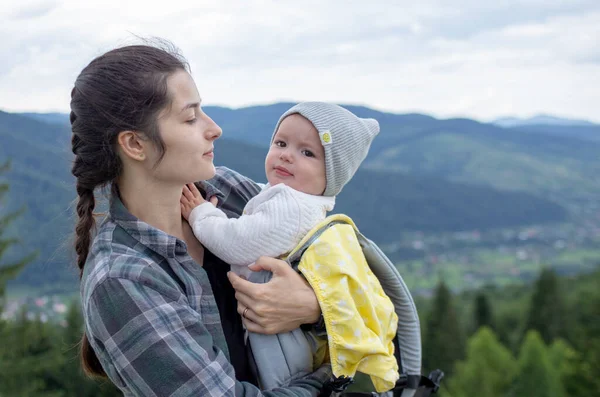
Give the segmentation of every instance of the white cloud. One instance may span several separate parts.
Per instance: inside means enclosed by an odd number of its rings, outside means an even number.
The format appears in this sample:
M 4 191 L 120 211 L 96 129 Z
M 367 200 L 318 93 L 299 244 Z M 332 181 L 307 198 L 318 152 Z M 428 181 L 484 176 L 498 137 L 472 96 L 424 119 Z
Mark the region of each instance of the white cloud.
M 596 89 L 600 75 L 600 2 L 580 0 L 566 1 L 516 0 L 484 3 L 476 0 L 411 2 L 389 1 L 315 1 L 295 2 L 270 0 L 236 1 L 179 1 L 168 5 L 150 2 L 105 0 L 101 2 L 57 1 L 10 1 L 0 9 L 0 37 L 9 37 L 0 48 L 0 108 L 12 111 L 67 111 L 70 90 L 77 74 L 92 58 L 113 47 L 135 41 L 134 35 L 163 37 L 173 41 L 190 61 L 197 84 L 206 103 L 236 106 L 285 100 L 325 100 L 346 103 L 358 103 L 395 112 L 419 111 L 443 117 L 464 116 L 485 119 L 506 115 L 526 116 L 541 112 L 599 121 L 600 90 Z

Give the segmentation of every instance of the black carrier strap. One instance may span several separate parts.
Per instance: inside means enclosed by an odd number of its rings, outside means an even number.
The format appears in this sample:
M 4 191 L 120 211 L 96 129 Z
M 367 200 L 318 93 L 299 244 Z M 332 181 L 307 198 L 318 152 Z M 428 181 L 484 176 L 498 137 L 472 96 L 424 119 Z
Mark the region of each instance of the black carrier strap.
M 443 371 L 436 369 L 430 373 L 428 377 L 422 376 L 408 376 L 405 374 L 401 375 L 399 380 L 397 381 L 396 386 L 392 391 L 394 397 L 400 397 L 404 389 L 417 389 L 413 397 L 428 397 L 438 392 L 440 383 L 444 376 Z M 352 378 L 347 378 L 341 377 L 329 381 L 325 383 L 319 397 L 330 397 L 333 392 L 339 393 L 342 392 L 342 397 L 376 397 L 380 395 L 375 392 L 368 393 L 366 392 L 353 392 L 343 393 L 346 387 L 352 383 Z

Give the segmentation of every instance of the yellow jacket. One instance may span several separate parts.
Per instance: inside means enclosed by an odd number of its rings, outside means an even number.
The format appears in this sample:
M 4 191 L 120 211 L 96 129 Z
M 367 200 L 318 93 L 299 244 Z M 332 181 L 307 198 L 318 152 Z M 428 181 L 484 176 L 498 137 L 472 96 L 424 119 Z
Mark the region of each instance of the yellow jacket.
M 354 223 L 346 215 L 331 215 L 309 232 L 290 255 L 305 244 L 315 232 L 332 221 L 340 220 L 346 223 L 334 224 L 322 233 L 308 248 L 302 256 L 298 268 L 313 288 L 320 304 L 326 325 L 329 349 L 329 355 L 334 375 L 352 377 L 359 371 L 370 376 L 378 393 L 392 389 L 399 377 L 398 366 L 394 353 L 393 339 L 396 335 L 398 320 L 393 303 L 385 294 L 378 279 L 370 270 L 356 236 Z

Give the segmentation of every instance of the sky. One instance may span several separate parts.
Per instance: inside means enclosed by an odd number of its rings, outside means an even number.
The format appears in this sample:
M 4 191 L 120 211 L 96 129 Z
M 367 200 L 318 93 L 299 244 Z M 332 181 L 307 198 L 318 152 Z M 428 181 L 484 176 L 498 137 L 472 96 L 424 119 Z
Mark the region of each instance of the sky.
M 364 1 L 344 0 L 272 0 L 157 1 L 3 0 L 0 12 L 0 109 L 5 111 L 68 112 L 71 87 L 79 72 L 95 57 L 115 47 L 139 43 L 141 38 L 158 37 L 169 40 L 178 47 L 189 62 L 204 104 L 237 107 L 286 101 L 322 100 L 345 104 L 356 104 L 396 113 L 425 113 L 439 118 L 466 117 L 484 121 L 506 116 L 529 117 L 540 113 L 600 122 L 600 0 L 507 0 L 492 2 L 477 0 Z

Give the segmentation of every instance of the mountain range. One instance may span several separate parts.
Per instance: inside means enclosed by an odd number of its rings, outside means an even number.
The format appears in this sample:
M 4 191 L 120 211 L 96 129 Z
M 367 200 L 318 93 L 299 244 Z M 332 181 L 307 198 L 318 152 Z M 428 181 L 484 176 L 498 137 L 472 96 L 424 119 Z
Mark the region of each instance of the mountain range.
M 600 170 L 600 161 L 596 159 L 600 144 L 569 135 L 504 128 L 467 119 L 440 120 L 421 114 L 390 114 L 363 107 L 348 106 L 357 116 L 377 118 L 382 128 L 364 164 L 337 199 L 336 211 L 350 214 L 365 234 L 382 243 L 396 241 L 407 231 L 435 232 L 503 228 L 534 224 L 564 222 L 581 213 L 582 204 L 595 199 L 600 189 L 594 171 Z M 70 174 L 72 155 L 70 151 L 70 133 L 67 114 L 15 114 L 0 112 L 0 164 L 10 158 L 13 167 L 7 176 L 11 187 L 7 209 L 13 209 L 25 205 L 27 211 L 10 230 L 23 242 L 8 254 L 15 256 L 36 249 L 41 253 L 38 260 L 24 271 L 17 281 L 22 285 L 71 286 L 76 276 L 72 264 L 73 203 L 75 198 L 74 181 Z M 229 166 L 258 181 L 264 181 L 264 159 L 274 127 L 279 117 L 291 104 L 280 103 L 272 105 L 233 109 L 221 107 L 205 107 L 205 111 L 224 129 L 224 136 L 216 142 L 216 164 Z
M 589 121 L 585 120 L 572 119 L 568 118 L 563 118 L 545 114 L 539 114 L 529 118 L 505 117 L 496 119 L 491 123 L 503 127 L 516 127 L 536 125 L 553 126 L 594 126 L 595 124 Z
M 582 200 L 588 202 L 600 197 L 600 125 L 586 126 L 536 126 L 505 128 L 468 119 L 452 119 L 442 120 L 420 114 L 394 114 L 381 112 L 365 107 L 345 106 L 359 116 L 378 119 L 382 130 L 374 141 L 363 167 L 375 171 L 398 172 L 420 177 L 431 176 L 454 182 L 483 185 L 502 190 L 527 192 L 551 199 L 577 211 Z M 275 125 L 280 115 L 293 104 L 279 103 L 274 105 L 232 109 L 217 107 L 207 107 L 206 111 L 223 129 L 225 137 L 264 147 L 268 146 Z

